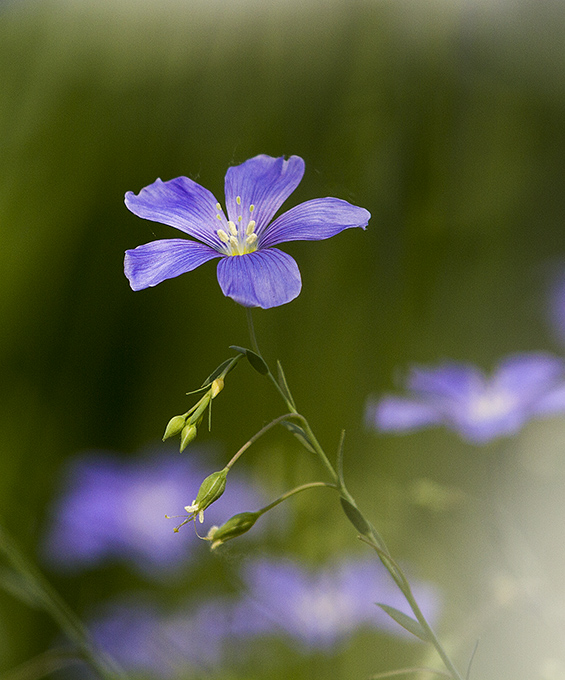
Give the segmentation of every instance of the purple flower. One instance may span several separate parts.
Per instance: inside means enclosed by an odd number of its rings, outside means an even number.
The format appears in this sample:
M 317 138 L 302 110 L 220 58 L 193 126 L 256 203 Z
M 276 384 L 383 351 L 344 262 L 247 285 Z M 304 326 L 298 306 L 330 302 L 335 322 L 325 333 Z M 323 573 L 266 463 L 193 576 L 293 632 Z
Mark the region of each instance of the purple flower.
M 547 313 L 556 338 L 561 344 L 565 344 L 565 270 L 561 270 L 560 272 L 554 275 L 551 282 L 551 286 L 549 294 Z
M 322 569 L 309 569 L 299 563 L 286 560 L 261 559 L 247 564 L 243 577 L 248 587 L 249 597 L 241 604 L 238 617 L 234 618 L 234 632 L 238 636 L 283 633 L 300 643 L 306 649 L 327 649 L 352 635 L 361 628 L 372 628 L 402 635 L 406 632 L 384 613 L 375 603 L 387 604 L 410 614 L 409 609 L 402 595 L 388 576 L 373 559 L 347 559 Z M 438 598 L 431 585 L 415 584 L 414 591 L 423 611 L 432 618 L 437 614 Z
M 126 672 L 150 678 L 163 679 L 183 678 L 196 673 L 208 672 L 222 663 L 232 632 L 230 623 L 232 604 L 230 600 L 215 599 L 195 605 L 186 606 L 171 612 L 163 612 L 149 599 L 140 594 L 134 598 L 127 598 L 104 605 L 90 619 L 88 627 L 97 646 L 118 663 Z
M 225 177 L 225 194 L 227 215 L 211 192 L 187 177 L 181 177 L 164 182 L 159 179 L 136 194 L 126 193 L 125 202 L 129 210 L 139 217 L 171 226 L 198 240 L 178 239 L 157 240 L 127 251 L 125 257 L 125 273 L 134 291 L 157 285 L 165 280 L 195 269 L 209 260 L 220 258 L 217 269 L 218 280 L 223 293 L 245 307 L 269 308 L 287 303 L 297 297 L 301 289 L 300 273 L 294 258 L 272 246 L 288 241 L 327 239 L 348 228 L 366 226 L 370 217 L 369 211 L 336 198 L 324 198 L 307 201 L 291 209 L 271 222 L 278 209 L 299 184 L 304 174 L 304 161 L 296 155 L 288 159 L 259 155 L 238 166 L 229 168 Z
M 386 396 L 378 401 L 370 400 L 367 407 L 367 422 L 381 431 L 403 432 L 436 425 L 444 425 L 458 432 L 462 438 L 476 444 L 483 444 L 495 438 L 515 434 L 528 420 L 565 412 L 565 361 L 544 353 L 523 353 L 506 358 L 489 379 L 473 365 L 454 362 L 445 363 L 435 368 L 413 368 L 407 380 L 407 387 L 412 395 L 408 397 Z
M 133 564 L 143 573 L 150 576 L 167 576 L 184 565 L 197 550 L 207 550 L 207 544 L 197 539 L 193 530 L 177 534 L 173 532 L 175 522 L 164 516 L 179 511 L 194 498 L 202 481 L 210 472 L 210 465 L 205 466 L 196 449 L 189 457 L 179 455 L 162 446 L 130 460 L 103 452 L 86 453 L 72 460 L 66 471 L 64 487 L 52 510 L 52 519 L 44 543 L 44 553 L 48 562 L 59 569 L 72 570 L 96 565 L 106 560 L 124 560 Z M 237 512 L 259 508 L 265 499 L 236 473 L 232 471 L 224 495 L 207 510 L 207 520 L 220 524 Z

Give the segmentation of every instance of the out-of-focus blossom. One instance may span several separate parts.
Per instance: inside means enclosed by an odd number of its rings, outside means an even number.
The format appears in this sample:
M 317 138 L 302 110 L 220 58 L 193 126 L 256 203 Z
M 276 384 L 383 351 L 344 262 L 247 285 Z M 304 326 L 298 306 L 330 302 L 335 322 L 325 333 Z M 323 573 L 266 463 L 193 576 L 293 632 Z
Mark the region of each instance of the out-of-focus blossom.
M 498 437 L 514 435 L 531 419 L 565 413 L 565 361 L 545 353 L 524 353 L 511 356 L 502 361 L 491 377 L 486 376 L 474 366 L 450 361 L 433 368 L 413 368 L 405 384 L 410 393 L 409 397 L 389 396 L 368 402 L 366 413 L 367 422 L 371 427 L 388 432 L 405 432 L 431 426 L 442 425 L 455 430 L 464 439 L 476 444 L 482 444 Z
M 126 251 L 124 268 L 132 289 L 136 291 L 157 285 L 165 280 L 193 270 L 210 260 L 219 258 L 217 277 L 223 293 L 245 307 L 269 308 L 288 303 L 301 292 L 301 277 L 295 259 L 273 246 L 289 241 L 327 239 L 348 228 L 357 227 L 365 228 L 370 218 L 368 211 L 337 198 L 312 199 L 294 207 L 271 222 L 278 209 L 299 184 L 304 174 L 304 161 L 297 156 L 275 158 L 265 155 L 259 155 L 237 166 L 229 168 L 225 177 L 226 214 L 212 193 L 186 176 L 164 182 L 159 179 L 136 194 L 128 192 L 124 199 L 129 210 L 139 217 L 171 226 L 196 239 L 164 239 L 151 242 Z
M 565 345 L 565 270 L 562 270 L 552 278 L 549 295 L 547 309 L 549 320 L 557 340 L 563 345 Z
M 347 559 L 324 568 L 308 568 L 299 563 L 286 560 L 261 559 L 247 564 L 243 573 L 249 595 L 240 605 L 234 616 L 234 633 L 239 636 L 283 634 L 300 643 L 305 650 L 328 649 L 351 636 L 361 628 L 385 631 L 401 635 L 409 635 L 374 603 L 383 603 L 410 614 L 410 610 L 400 592 L 386 573 L 374 559 L 353 560 Z M 413 588 L 416 598 L 427 617 L 433 621 L 438 611 L 439 605 L 437 591 L 430 584 L 416 583 Z
M 181 510 L 196 495 L 203 480 L 210 472 L 211 465 L 196 449 L 188 456 L 172 452 L 170 448 L 158 447 L 135 458 L 127 459 L 105 452 L 92 452 L 81 455 L 71 461 L 66 471 L 63 488 L 54 505 L 51 522 L 44 543 L 44 553 L 48 562 L 61 569 L 70 570 L 91 566 L 106 560 L 120 560 L 130 562 L 146 575 L 167 576 L 184 565 L 196 551 L 205 549 L 206 544 L 198 539 L 192 530 L 174 534 L 174 521 L 164 516 Z M 221 524 L 236 512 L 254 509 L 263 505 L 265 499 L 233 470 L 224 495 L 208 509 L 207 516 L 211 523 Z
M 135 601 L 126 599 L 105 605 L 87 624 L 96 645 L 113 659 L 127 673 L 146 678 L 170 680 L 209 672 L 221 664 L 231 639 L 231 601 L 218 599 L 179 608 L 172 612 L 163 612 L 153 602 L 138 596 Z

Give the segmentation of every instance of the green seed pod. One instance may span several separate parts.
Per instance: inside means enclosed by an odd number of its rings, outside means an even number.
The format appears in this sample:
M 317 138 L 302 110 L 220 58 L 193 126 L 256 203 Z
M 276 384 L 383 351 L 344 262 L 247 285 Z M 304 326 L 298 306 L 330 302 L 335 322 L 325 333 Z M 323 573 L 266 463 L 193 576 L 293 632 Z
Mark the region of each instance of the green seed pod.
M 184 451 L 184 450 L 188 445 L 191 442 L 196 438 L 197 434 L 197 426 L 191 423 L 187 423 L 182 430 L 181 437 L 180 452 Z
M 210 529 L 206 538 L 212 542 L 211 549 L 214 550 L 220 545 L 249 531 L 253 526 L 261 514 L 257 512 L 243 512 L 235 515 L 219 527 L 215 526 Z
M 188 513 L 198 514 L 199 521 L 203 522 L 204 510 L 221 497 L 224 491 L 226 484 L 226 478 L 230 468 L 225 468 L 222 470 L 211 474 L 202 482 L 196 498 L 190 506 L 185 507 Z
M 172 418 L 167 425 L 165 432 L 162 439 L 164 441 L 169 438 L 175 436 L 180 433 L 183 429 L 185 425 L 186 420 L 185 416 L 177 415 Z

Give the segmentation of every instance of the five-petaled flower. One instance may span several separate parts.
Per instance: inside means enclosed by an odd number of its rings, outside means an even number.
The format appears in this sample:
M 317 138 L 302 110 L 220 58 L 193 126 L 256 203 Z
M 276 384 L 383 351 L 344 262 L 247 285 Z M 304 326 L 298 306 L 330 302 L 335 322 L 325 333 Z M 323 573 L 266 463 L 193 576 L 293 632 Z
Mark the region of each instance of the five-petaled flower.
M 516 434 L 528 420 L 565 412 L 565 363 L 562 359 L 543 353 L 532 353 L 516 354 L 505 359 L 489 379 L 475 366 L 456 362 L 445 363 L 435 368 L 414 368 L 408 378 L 407 387 L 411 393 L 410 397 L 386 396 L 378 401 L 370 400 L 367 406 L 367 422 L 381 431 L 403 432 L 436 425 L 444 425 L 458 432 L 462 438 L 476 444 L 483 444 L 496 438 Z
M 125 257 L 125 273 L 134 291 L 157 285 L 165 280 L 195 269 L 209 260 L 220 258 L 217 269 L 218 280 L 223 293 L 245 307 L 271 308 L 287 303 L 297 297 L 301 289 L 301 277 L 295 259 L 273 246 L 289 241 L 327 239 L 348 228 L 367 226 L 370 216 L 368 211 L 337 198 L 324 198 L 309 200 L 294 207 L 271 221 L 278 209 L 299 184 L 304 174 L 304 161 L 297 156 L 275 158 L 261 154 L 237 166 L 228 168 L 225 178 L 226 213 L 211 192 L 187 177 L 180 177 L 164 182 L 159 179 L 136 194 L 126 193 L 125 202 L 129 210 L 139 217 L 171 226 L 196 239 L 160 239 L 127 251 Z

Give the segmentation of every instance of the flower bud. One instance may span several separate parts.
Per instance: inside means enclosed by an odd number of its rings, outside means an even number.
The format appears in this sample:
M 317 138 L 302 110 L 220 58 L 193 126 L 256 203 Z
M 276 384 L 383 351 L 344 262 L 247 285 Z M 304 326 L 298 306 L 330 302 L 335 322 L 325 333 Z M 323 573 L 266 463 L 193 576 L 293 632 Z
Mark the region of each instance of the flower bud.
M 163 441 L 180 433 L 183 429 L 185 425 L 186 420 L 185 416 L 177 415 L 172 418 L 167 425 L 165 432 L 163 436 Z
M 184 451 L 184 450 L 188 445 L 191 442 L 196 438 L 197 434 L 197 429 L 196 425 L 191 423 L 187 423 L 183 428 L 181 432 L 181 437 L 180 452 Z
M 204 510 L 221 497 L 224 491 L 226 484 L 226 478 L 230 468 L 225 468 L 222 470 L 211 474 L 202 482 L 196 498 L 191 505 L 184 507 L 186 511 L 194 515 L 198 514 L 198 519 L 202 524 L 204 516 Z
M 205 539 L 212 542 L 211 549 L 214 550 L 220 545 L 249 531 L 253 526 L 261 514 L 257 512 L 243 512 L 235 515 L 219 527 L 215 526 L 211 527 Z
M 213 399 L 221 392 L 224 387 L 224 379 L 220 377 L 215 379 L 212 383 L 211 387 L 210 392 L 211 399 Z

